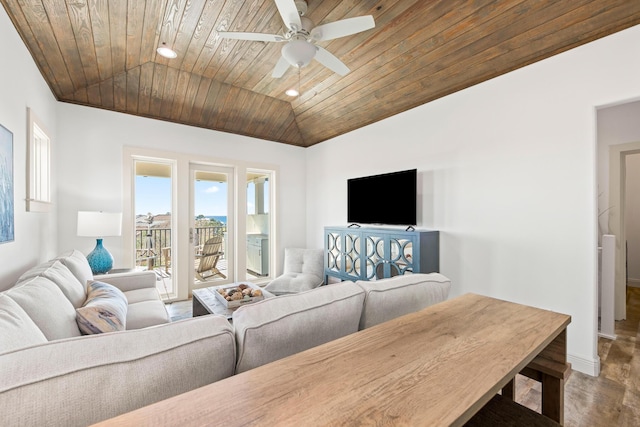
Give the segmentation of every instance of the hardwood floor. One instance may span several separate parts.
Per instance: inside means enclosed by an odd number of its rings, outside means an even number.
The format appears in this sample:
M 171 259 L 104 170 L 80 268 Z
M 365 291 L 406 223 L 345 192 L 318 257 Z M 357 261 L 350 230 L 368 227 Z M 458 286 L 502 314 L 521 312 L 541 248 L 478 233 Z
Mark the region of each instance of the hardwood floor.
M 601 361 L 601 375 L 596 378 L 574 371 L 565 384 L 565 426 L 569 427 L 604 426 L 636 427 L 640 425 L 640 288 L 629 288 L 627 299 L 627 320 L 618 321 L 615 326 L 616 340 L 600 338 L 598 344 Z M 536 411 L 540 412 L 540 384 L 518 375 L 516 389 L 516 401 Z
M 627 320 L 618 321 L 615 326 L 616 340 L 600 338 L 598 343 L 601 362 L 601 375 L 596 378 L 574 371 L 565 384 L 565 427 L 608 427 L 612 426 L 629 427 L 640 427 L 640 288 L 629 288 L 627 299 Z M 540 384 L 523 376 L 518 376 L 516 386 L 516 401 L 540 413 L 541 398 Z M 191 300 L 168 304 L 167 308 L 172 318 L 179 319 L 191 316 Z

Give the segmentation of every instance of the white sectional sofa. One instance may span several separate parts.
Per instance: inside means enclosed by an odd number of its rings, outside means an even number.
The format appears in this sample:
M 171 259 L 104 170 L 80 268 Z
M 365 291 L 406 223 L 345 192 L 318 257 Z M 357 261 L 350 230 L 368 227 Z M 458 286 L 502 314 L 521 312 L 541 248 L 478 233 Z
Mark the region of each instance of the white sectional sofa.
M 318 288 L 302 293 L 271 298 L 241 307 L 234 313 L 231 325 L 224 317 L 209 315 L 171 323 L 155 288 L 155 274 L 150 272 L 92 277 L 82 253 L 75 251 L 27 271 L 12 288 L 0 294 L 0 426 L 84 426 L 112 417 L 257 367 L 406 313 L 417 310 L 446 299 L 451 285 L 447 278 L 439 274 L 418 274 L 371 282 L 347 282 Z M 112 284 L 121 290 L 127 299 L 126 330 L 82 336 L 76 320 L 76 310 L 88 304 L 85 284 L 96 279 Z
M 98 276 L 93 277 L 85 257 L 77 250 L 32 268 L 23 274 L 12 288 L 0 293 L 0 426 L 83 426 L 121 414 L 233 375 L 236 361 L 234 329 L 223 317 L 209 316 L 172 323 L 155 287 L 156 275 L 152 271 Z M 127 298 L 125 331 L 82 336 L 76 320 L 76 310 L 87 301 L 86 283 L 95 279 L 117 286 Z

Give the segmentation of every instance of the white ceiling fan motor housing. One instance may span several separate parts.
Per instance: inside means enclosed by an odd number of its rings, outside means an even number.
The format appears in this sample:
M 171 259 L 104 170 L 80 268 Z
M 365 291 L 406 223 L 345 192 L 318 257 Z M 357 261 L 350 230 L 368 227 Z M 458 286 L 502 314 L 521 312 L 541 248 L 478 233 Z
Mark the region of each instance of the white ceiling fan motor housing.
M 316 48 L 313 44 L 308 42 L 303 36 L 289 41 L 283 46 L 281 52 L 282 56 L 292 65 L 298 68 L 308 65 L 314 57 L 316 53 Z

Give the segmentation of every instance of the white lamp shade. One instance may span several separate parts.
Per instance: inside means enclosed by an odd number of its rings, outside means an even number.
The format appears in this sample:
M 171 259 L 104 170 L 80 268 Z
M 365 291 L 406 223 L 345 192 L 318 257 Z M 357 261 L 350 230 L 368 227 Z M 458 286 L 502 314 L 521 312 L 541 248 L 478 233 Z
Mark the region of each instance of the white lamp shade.
M 122 228 L 122 213 L 95 212 L 85 211 L 78 211 L 77 232 L 77 236 L 94 237 L 120 236 Z
M 291 40 L 281 48 L 281 55 L 292 65 L 299 68 L 303 67 L 309 64 L 316 54 L 316 47 L 305 40 Z

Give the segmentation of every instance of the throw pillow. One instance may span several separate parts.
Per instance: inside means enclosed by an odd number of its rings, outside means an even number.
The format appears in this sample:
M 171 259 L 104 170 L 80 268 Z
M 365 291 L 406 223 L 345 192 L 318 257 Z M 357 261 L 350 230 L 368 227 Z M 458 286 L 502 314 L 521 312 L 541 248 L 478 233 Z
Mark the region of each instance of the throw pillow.
M 83 334 L 94 334 L 119 331 L 125 330 L 128 303 L 125 294 L 114 286 L 109 284 L 97 281 L 89 281 L 87 299 L 83 306 L 75 310 L 77 313 L 76 319 L 80 330 Z

